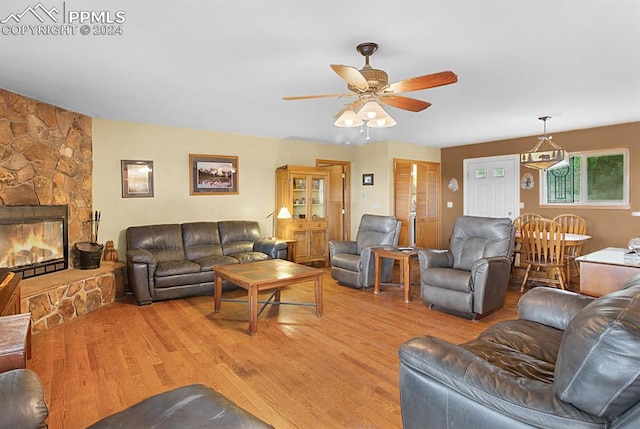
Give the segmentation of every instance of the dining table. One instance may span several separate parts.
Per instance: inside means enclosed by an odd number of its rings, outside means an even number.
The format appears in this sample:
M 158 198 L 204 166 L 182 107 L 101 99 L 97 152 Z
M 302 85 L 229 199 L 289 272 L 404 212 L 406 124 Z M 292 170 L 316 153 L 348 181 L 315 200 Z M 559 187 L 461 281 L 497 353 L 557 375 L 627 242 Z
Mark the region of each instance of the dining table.
M 565 255 L 570 254 L 574 257 L 580 256 L 581 250 L 581 246 L 593 237 L 589 235 L 585 234 L 565 233 L 564 235 L 565 251 Z M 516 247 L 521 247 L 522 243 L 521 232 L 519 229 L 516 229 L 515 237 L 515 241 Z M 524 269 L 520 264 L 519 252 L 515 252 L 519 256 L 513 258 L 513 269 L 518 268 Z M 570 283 L 570 277 L 569 280 Z
M 565 247 L 575 247 L 583 244 L 593 237 L 589 235 L 583 234 L 565 233 L 564 237 Z M 516 230 L 515 239 L 515 243 L 521 243 L 521 237 L 520 230 Z

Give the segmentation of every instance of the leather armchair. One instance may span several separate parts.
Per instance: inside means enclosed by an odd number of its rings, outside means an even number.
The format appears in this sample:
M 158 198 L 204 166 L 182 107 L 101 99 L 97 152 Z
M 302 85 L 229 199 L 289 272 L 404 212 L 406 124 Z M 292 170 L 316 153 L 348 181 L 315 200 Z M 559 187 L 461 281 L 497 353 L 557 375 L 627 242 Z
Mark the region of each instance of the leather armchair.
M 458 345 L 430 336 L 411 339 L 400 347 L 400 390 L 403 428 L 473 428 L 478 429 L 517 428 L 640 428 L 640 278 L 636 276 L 622 289 L 597 299 L 569 291 L 540 287 L 532 289 L 523 295 L 518 304 L 518 319 L 499 322 L 488 328 L 474 340 Z
M 449 250 L 419 249 L 418 254 L 420 269 L 421 295 L 424 301 L 430 305 L 464 314 L 475 318 L 489 313 L 503 307 L 508 286 L 515 235 L 515 229 L 510 218 L 494 218 L 467 216 L 460 216 L 455 220 Z
M 396 217 L 366 214 L 362 216 L 355 241 L 347 241 L 333 240 L 329 242 L 329 252 L 332 278 L 336 280 L 341 284 L 355 288 L 364 288 L 373 286 L 375 278 L 375 264 L 373 252 L 374 247 L 384 247 L 397 246 L 401 224 Z M 390 281 L 393 267 L 393 260 L 382 260 L 381 281 L 386 282 Z

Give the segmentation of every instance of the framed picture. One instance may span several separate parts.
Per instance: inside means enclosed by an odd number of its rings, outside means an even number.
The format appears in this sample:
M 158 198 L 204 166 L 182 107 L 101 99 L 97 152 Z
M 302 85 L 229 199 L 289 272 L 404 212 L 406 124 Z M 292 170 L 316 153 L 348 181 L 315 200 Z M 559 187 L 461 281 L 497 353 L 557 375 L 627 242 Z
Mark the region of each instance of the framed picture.
M 374 185 L 374 174 L 363 174 L 362 177 L 362 185 L 366 186 L 370 186 Z
M 239 174 L 238 163 L 238 157 L 234 156 L 206 155 L 200 154 L 189 154 L 190 178 L 190 195 L 230 195 L 239 194 L 238 181 Z
M 154 197 L 153 176 L 153 161 L 121 160 L 121 166 L 122 198 L 133 198 Z

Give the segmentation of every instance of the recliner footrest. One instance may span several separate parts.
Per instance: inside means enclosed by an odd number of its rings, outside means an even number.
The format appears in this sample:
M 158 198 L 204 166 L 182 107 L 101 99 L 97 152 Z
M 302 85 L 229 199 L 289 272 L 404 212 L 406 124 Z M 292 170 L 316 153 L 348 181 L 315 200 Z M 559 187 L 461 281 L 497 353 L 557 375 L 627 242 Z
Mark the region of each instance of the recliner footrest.
M 228 429 L 268 428 L 272 427 L 235 404 L 219 393 L 202 384 L 192 384 L 155 395 L 132 406 L 120 412 L 107 417 L 93 424 L 89 429 L 115 428 L 125 427 L 130 429 L 141 428 L 169 429 L 181 427 L 188 428 L 207 428 L 218 427 Z

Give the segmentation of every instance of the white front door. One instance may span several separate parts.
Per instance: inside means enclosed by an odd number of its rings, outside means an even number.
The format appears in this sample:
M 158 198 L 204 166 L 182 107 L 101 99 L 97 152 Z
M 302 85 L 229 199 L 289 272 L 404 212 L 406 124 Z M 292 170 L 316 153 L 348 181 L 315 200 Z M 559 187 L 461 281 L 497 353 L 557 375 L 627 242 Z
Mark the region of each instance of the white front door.
M 508 217 L 513 219 L 519 215 L 519 155 L 514 155 L 467 159 L 463 160 L 464 172 L 464 215 L 495 217 Z

